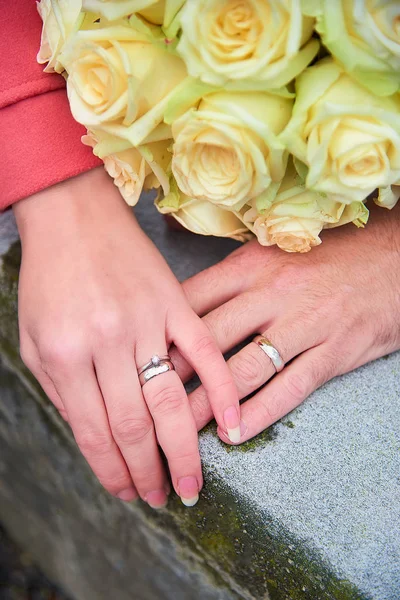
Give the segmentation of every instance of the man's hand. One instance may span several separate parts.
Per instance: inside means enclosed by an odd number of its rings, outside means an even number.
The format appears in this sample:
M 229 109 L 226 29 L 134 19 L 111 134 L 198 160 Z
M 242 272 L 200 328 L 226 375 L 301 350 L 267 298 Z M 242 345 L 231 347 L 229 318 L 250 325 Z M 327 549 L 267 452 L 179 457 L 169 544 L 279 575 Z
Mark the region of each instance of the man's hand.
M 222 351 L 226 352 L 256 333 L 264 334 L 278 350 L 287 365 L 277 377 L 271 361 L 255 343 L 250 343 L 230 359 L 228 363 L 242 398 L 262 388 L 242 406 L 242 442 L 256 435 L 294 409 L 322 384 L 335 377 L 400 348 L 400 205 L 390 212 L 372 207 L 370 222 L 364 230 L 357 230 L 353 225 L 324 233 L 323 244 L 306 255 L 287 254 L 275 248 L 265 248 L 254 242 L 245 245 L 220 263 L 185 282 L 184 289 L 191 304 L 215 336 Z M 198 428 L 202 428 L 212 417 L 205 389 L 201 387 L 191 394 L 190 399 Z M 192 371 L 176 351 L 173 359 L 182 378 L 187 381 Z M 230 443 L 220 428 L 221 440 Z

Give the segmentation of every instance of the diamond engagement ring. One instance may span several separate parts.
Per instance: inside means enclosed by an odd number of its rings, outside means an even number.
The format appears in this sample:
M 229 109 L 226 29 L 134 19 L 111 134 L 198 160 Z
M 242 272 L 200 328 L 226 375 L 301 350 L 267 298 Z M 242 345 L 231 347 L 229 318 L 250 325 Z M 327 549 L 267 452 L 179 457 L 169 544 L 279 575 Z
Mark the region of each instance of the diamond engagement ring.
M 169 355 L 162 356 L 154 355 L 148 363 L 138 369 L 139 380 L 142 387 L 149 381 L 153 378 L 166 372 L 175 370 L 173 364 Z
M 285 364 L 279 352 L 271 343 L 268 339 L 263 336 L 259 335 L 254 338 L 253 342 L 257 344 L 270 359 L 274 366 L 277 373 L 283 370 Z

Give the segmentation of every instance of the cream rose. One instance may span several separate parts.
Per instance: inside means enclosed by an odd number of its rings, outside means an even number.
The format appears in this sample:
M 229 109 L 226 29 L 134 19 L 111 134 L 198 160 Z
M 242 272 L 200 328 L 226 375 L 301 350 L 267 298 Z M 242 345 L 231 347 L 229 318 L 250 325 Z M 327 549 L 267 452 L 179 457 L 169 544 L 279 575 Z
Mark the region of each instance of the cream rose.
M 58 62 L 58 58 L 70 36 L 78 26 L 82 7 L 82 0 L 41 0 L 37 5 L 38 11 L 43 23 L 41 38 L 41 44 L 37 59 L 40 64 L 48 63 L 43 71 L 50 72 L 62 72 L 65 68 Z
M 303 9 L 309 14 L 317 18 L 317 29 L 330 52 L 344 67 L 347 71 L 375 94 L 382 95 L 391 95 L 400 89 L 400 1 L 393 0 L 303 0 Z
M 248 89 L 255 85 L 260 89 L 279 88 L 286 85 L 310 63 L 317 54 L 319 46 L 318 41 L 310 39 L 313 33 L 314 19 L 303 15 L 301 9 L 301 0 L 282 0 L 278 2 L 269 0 L 188 0 L 182 12 L 181 21 L 183 33 L 178 50 L 186 62 L 190 74 L 211 85 L 222 86 L 229 81 Z
M 82 137 L 82 142 L 94 149 L 94 153 L 103 160 L 105 169 L 113 179 L 115 184 L 119 189 L 122 196 L 130 206 L 136 205 L 143 190 L 155 189 L 162 187 L 164 195 L 169 193 L 169 180 L 166 173 L 171 161 L 171 154 L 169 150 L 171 140 L 159 140 L 137 148 L 131 147 L 125 140 L 114 137 L 98 129 L 93 131 L 88 131 L 87 135 Z
M 163 214 L 169 214 L 175 218 L 182 226 L 191 231 L 200 235 L 221 237 L 234 239 L 238 241 L 244 242 L 252 238 L 252 234 L 239 218 L 232 212 L 220 208 L 206 201 L 202 201 L 191 199 L 186 196 L 175 189 L 175 193 L 172 193 L 173 199 L 166 197 L 158 200 L 156 204 L 159 211 Z
M 280 139 L 286 144 L 288 148 L 308 169 L 307 186 L 315 191 L 332 195 L 341 202 L 363 201 L 377 188 L 387 188 L 400 180 L 400 95 L 389 97 L 376 97 L 351 78 L 332 59 L 325 59 L 307 70 L 297 79 L 297 96 L 291 121 Z
M 157 44 L 141 38 L 141 34 L 132 28 L 122 26 L 90 31 L 82 31 L 75 35 L 60 58 L 68 74 L 67 89 L 72 113 L 75 119 L 89 128 L 112 122 L 123 125 L 125 129 L 145 115 L 165 99 L 187 75 L 184 63 L 181 59 Z M 158 125 L 162 120 L 162 113 L 156 122 L 150 124 L 150 130 Z
M 324 228 L 335 227 L 351 222 L 360 227 L 364 225 L 368 218 L 368 212 L 363 203 L 357 202 L 347 205 L 336 201 L 331 198 L 322 196 L 306 188 L 290 163 L 287 173 L 273 202 L 263 206 L 259 204 L 259 200 L 253 201 L 253 207 L 246 212 L 242 211 L 242 220 L 256 235 L 260 244 L 266 246 L 278 245 L 283 251 L 305 253 L 321 243 L 320 233 Z
M 226 209 L 239 210 L 244 204 L 265 191 L 273 184 L 279 183 L 284 176 L 287 160 L 287 154 L 284 147 L 278 140 L 278 136 L 290 119 L 293 103 L 291 99 L 275 96 L 265 92 L 241 93 L 228 93 L 223 92 L 207 95 L 200 104 L 198 110 L 189 110 L 171 126 L 174 139 L 172 170 L 181 191 L 190 198 L 198 200 L 207 201 Z
M 119 19 L 136 13 L 142 16 L 152 23 L 168 27 L 185 2 L 187 0 L 83 0 L 83 5 L 84 9 L 101 15 L 111 21 Z

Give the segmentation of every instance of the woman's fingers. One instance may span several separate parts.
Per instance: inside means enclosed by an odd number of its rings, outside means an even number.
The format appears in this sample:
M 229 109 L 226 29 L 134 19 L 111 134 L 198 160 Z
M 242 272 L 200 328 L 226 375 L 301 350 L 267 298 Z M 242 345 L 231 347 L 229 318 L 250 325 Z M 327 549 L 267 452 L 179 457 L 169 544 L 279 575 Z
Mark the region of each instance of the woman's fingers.
M 328 350 L 327 344 L 322 344 L 303 353 L 274 378 L 252 398 L 242 405 L 242 437 L 241 442 L 245 442 L 261 432 L 286 415 L 298 406 L 314 391 L 326 382 L 333 378 L 338 373 L 337 357 L 334 352 Z M 227 443 L 231 443 L 222 430 L 218 430 L 221 439 Z
M 155 377 L 143 385 L 143 392 L 148 406 L 154 420 L 157 438 L 166 456 L 174 488 L 184 504 L 191 507 L 197 502 L 199 493 L 203 484 L 201 469 L 201 464 L 198 446 L 198 436 L 193 416 L 191 412 L 186 393 L 182 383 L 175 372 L 171 371 Z
M 184 387 L 176 372 L 170 371 L 154 377 L 143 385 L 142 392 L 153 420 L 158 442 L 166 456 L 174 488 L 184 504 L 191 507 L 196 503 L 203 484 L 199 451 L 197 430 Z M 153 355 L 163 356 L 168 354 L 165 339 L 161 340 L 157 331 L 152 335 L 148 332 L 145 340 L 138 344 L 136 351 L 136 357 L 138 369 L 149 362 Z
M 60 345 L 60 352 L 53 351 L 46 359 L 44 364 L 47 373 L 51 378 L 67 412 L 68 419 L 79 447 L 101 484 L 112 494 L 122 500 L 129 501 L 137 498 L 137 493 L 132 481 L 128 468 L 112 435 L 109 424 L 107 413 L 92 362 L 87 356 L 81 356 L 72 349 Z
M 218 425 L 225 431 L 233 443 L 240 441 L 240 411 L 238 393 L 230 371 L 214 338 L 201 320 L 196 317 L 187 319 L 187 326 L 180 329 L 174 340 L 178 349 L 184 357 L 191 365 L 198 375 L 201 381 L 208 398 Z
M 95 360 L 97 376 L 102 392 L 107 410 L 112 435 L 124 458 L 135 486 L 140 496 L 144 500 L 153 508 L 163 508 L 166 504 L 169 491 L 169 485 L 162 462 L 157 442 L 152 418 L 144 400 L 138 378 L 133 349 L 129 353 L 129 348 L 124 343 L 114 347 L 103 348 L 102 352 Z

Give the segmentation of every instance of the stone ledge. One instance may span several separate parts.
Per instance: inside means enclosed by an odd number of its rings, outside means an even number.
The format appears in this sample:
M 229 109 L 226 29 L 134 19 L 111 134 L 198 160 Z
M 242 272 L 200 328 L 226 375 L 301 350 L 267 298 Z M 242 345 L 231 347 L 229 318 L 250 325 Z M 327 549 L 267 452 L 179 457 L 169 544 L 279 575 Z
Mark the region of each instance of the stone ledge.
M 166 511 L 154 513 L 141 504 L 123 505 L 109 497 L 100 487 L 74 445 L 71 434 L 19 360 L 16 318 L 16 291 L 18 275 L 18 245 L 4 256 L 0 285 L 0 353 L 7 368 L 1 368 L 0 444 L 3 449 L 0 459 L 1 480 L 0 517 L 18 541 L 31 547 L 45 572 L 69 591 L 77 600 L 108 599 L 110 591 L 120 600 L 134 596 L 140 599 L 250 598 L 280 600 L 355 599 L 393 600 L 399 596 L 400 582 L 399 564 L 400 534 L 394 525 L 400 522 L 399 440 L 400 410 L 400 354 L 393 355 L 328 384 L 287 418 L 247 445 L 234 449 L 222 446 L 211 426 L 200 436 L 206 485 L 198 506 L 188 511 L 175 498 Z M 202 259 L 198 244 L 204 240 L 178 233 L 172 245 L 161 221 L 155 223 L 145 210 L 140 216 L 161 246 L 167 246 L 171 265 L 178 264 L 181 278 L 190 269 L 204 267 L 210 256 Z M 212 261 L 221 256 L 227 247 L 206 240 Z M 186 267 L 178 260 L 184 248 Z M 187 240 L 195 240 L 194 249 L 188 248 Z

